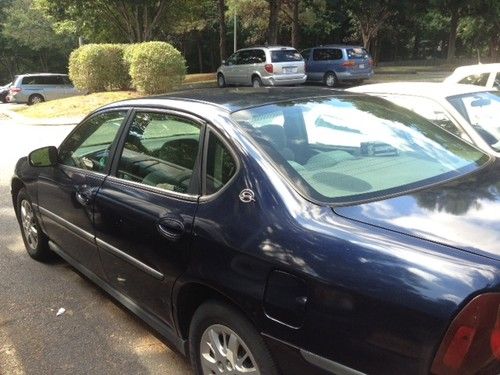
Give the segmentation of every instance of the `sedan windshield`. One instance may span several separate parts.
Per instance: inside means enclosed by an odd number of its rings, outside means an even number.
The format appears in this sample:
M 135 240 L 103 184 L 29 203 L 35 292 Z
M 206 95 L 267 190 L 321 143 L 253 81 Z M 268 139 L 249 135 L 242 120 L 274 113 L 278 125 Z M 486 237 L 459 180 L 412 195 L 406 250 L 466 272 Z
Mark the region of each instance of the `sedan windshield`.
M 343 203 L 380 197 L 442 181 L 474 170 L 487 161 L 489 157 L 463 141 L 417 115 L 380 98 L 360 96 L 316 98 L 277 103 L 233 112 L 232 117 L 255 139 L 283 173 L 306 195 L 318 201 Z
M 455 108 L 471 125 L 484 140 L 496 151 L 500 151 L 500 121 L 498 117 L 500 113 L 500 92 L 480 92 L 463 95 L 447 98 L 447 99 Z

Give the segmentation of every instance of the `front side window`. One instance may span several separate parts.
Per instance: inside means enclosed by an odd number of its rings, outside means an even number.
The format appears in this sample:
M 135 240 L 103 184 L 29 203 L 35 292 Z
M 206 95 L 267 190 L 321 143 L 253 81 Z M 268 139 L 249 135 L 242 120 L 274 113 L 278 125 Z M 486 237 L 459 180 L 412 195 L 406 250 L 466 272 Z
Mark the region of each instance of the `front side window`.
M 114 141 L 122 123 L 126 116 L 127 111 L 111 111 L 96 115 L 87 120 L 77 127 L 75 131 L 63 142 L 59 149 L 59 160 L 61 164 L 98 172 L 104 172 L 109 160 L 109 154 L 111 146 Z
M 447 98 L 447 99 L 455 108 L 471 125 L 474 129 L 493 150 L 500 152 L 500 124 L 498 120 L 498 115 L 500 112 L 500 92 L 495 91 L 489 92 L 480 92 L 463 95 Z
M 459 83 L 464 84 L 469 84 L 481 86 L 486 86 L 490 73 L 483 73 L 481 74 L 477 74 L 468 76 L 461 80 Z
M 488 161 L 489 157 L 472 146 L 415 114 L 378 97 L 328 97 L 303 99 L 274 104 L 238 111 L 232 114 L 232 118 L 242 126 L 261 146 L 282 173 L 287 176 L 303 194 L 316 200 L 328 203 L 340 202 L 344 203 L 377 198 L 457 177 L 474 170 Z M 269 119 L 278 119 L 283 117 L 283 126 L 268 122 Z
M 222 188 L 229 181 L 236 171 L 236 163 L 230 152 L 224 144 L 214 133 L 210 133 L 208 145 L 206 165 L 206 181 L 205 194 L 213 194 Z
M 189 193 L 195 188 L 190 186 L 196 161 L 198 155 L 201 130 L 200 125 L 190 120 L 164 113 L 148 112 L 139 112 L 135 116 L 128 132 L 124 146 L 118 165 L 117 177 L 170 191 Z
M 236 52 L 238 53 L 235 53 L 228 58 L 227 63 L 229 65 L 234 65 L 238 64 L 239 56 L 240 53 Z
M 470 141 L 470 139 L 464 131 L 454 123 L 447 113 L 444 110 L 441 105 L 431 99 L 415 96 L 407 95 L 384 95 L 385 98 L 396 104 L 408 109 L 418 114 L 446 130 L 457 136 Z

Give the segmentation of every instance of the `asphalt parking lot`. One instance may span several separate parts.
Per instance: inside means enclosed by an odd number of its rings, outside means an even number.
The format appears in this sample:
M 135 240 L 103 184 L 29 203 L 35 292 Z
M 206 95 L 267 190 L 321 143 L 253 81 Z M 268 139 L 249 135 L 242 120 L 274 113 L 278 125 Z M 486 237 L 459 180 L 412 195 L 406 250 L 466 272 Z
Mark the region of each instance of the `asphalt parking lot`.
M 149 328 L 137 318 L 116 304 L 103 292 L 61 260 L 57 260 L 49 264 L 38 263 L 30 259 L 25 251 L 11 201 L 9 183 L 16 160 L 35 148 L 51 144 L 57 145 L 73 127 L 69 126 L 40 126 L 15 124 L 2 117 L 0 108 L 0 309 L 0 375 L 38 374 L 157 374 L 174 375 L 190 373 L 189 365 L 181 356 L 173 352 L 157 338 Z M 432 72 L 425 74 L 397 74 L 377 75 L 372 82 L 407 80 L 422 80 L 439 81 L 448 73 L 442 72 Z M 60 307 L 66 310 L 61 316 L 55 316 Z M 0 104 L 4 108 L 9 108 L 10 104 Z

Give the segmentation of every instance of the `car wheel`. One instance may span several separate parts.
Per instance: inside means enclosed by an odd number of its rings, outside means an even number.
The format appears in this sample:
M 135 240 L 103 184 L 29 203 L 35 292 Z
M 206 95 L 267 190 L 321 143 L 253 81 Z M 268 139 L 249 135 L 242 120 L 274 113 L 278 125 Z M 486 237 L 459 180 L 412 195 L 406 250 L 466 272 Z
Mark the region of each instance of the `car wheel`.
M 28 105 L 31 105 L 40 103 L 45 101 L 44 97 L 42 95 L 36 94 L 34 94 L 30 96 L 28 100 Z
M 324 79 L 324 84 L 329 87 L 333 87 L 337 86 L 338 82 L 338 80 L 334 72 L 329 72 L 325 74 Z
M 250 322 L 238 311 L 227 304 L 211 301 L 202 305 L 195 313 L 190 328 L 190 356 L 197 375 L 233 374 L 278 375 L 277 370 L 269 352 L 262 338 Z
M 217 79 L 217 83 L 219 88 L 222 88 L 226 86 L 225 78 L 223 74 L 218 74 Z
M 252 78 L 252 86 L 255 88 L 261 87 L 263 86 L 262 79 L 261 81 L 260 77 L 256 76 Z
M 24 188 L 22 188 L 17 195 L 17 215 L 21 230 L 23 241 L 29 255 L 34 259 L 40 261 L 50 260 L 53 254 L 48 245 L 48 239 L 43 232 L 42 232 L 34 211 L 31 199 Z

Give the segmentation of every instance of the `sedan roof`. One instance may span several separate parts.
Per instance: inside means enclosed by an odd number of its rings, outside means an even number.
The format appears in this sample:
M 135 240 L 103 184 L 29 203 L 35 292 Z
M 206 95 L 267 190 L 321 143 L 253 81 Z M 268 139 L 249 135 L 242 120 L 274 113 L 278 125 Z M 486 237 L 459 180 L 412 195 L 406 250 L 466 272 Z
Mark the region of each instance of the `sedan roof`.
M 364 85 L 350 88 L 346 91 L 362 93 L 375 93 L 396 94 L 420 96 L 439 98 L 465 94 L 479 92 L 491 91 L 493 89 L 484 87 L 464 84 L 460 84 L 429 82 L 396 82 L 392 83 L 387 83 Z
M 142 106 L 150 104 L 161 104 L 162 100 L 169 100 L 188 101 L 212 105 L 226 110 L 232 112 L 247 108 L 259 106 L 277 102 L 288 101 L 298 99 L 312 98 L 330 96 L 348 96 L 353 94 L 344 91 L 313 87 L 267 87 L 263 88 L 222 88 L 198 89 L 175 92 L 164 95 L 140 99 L 127 100 L 111 104 L 105 107 L 112 107 L 126 105 L 138 105 Z

